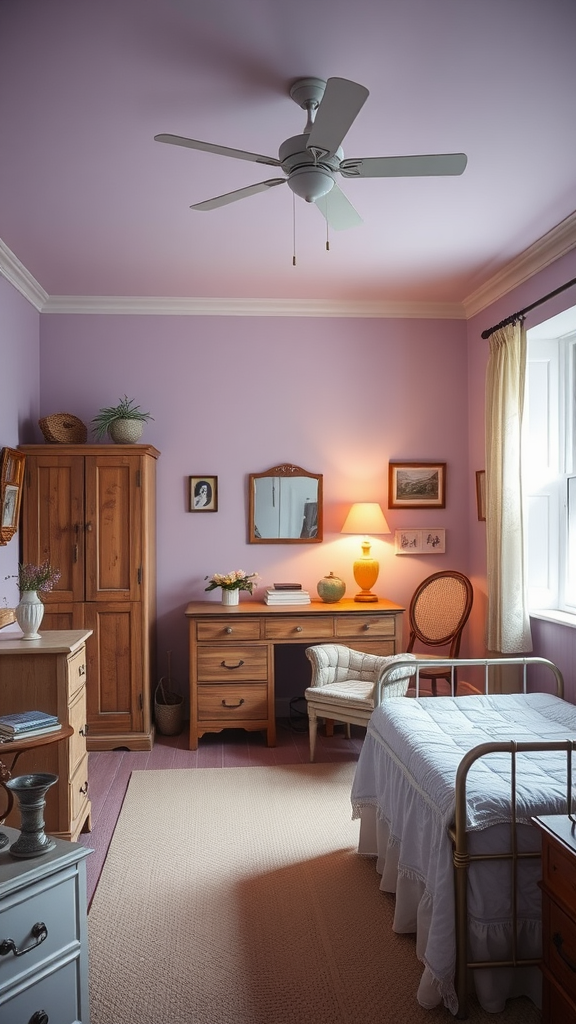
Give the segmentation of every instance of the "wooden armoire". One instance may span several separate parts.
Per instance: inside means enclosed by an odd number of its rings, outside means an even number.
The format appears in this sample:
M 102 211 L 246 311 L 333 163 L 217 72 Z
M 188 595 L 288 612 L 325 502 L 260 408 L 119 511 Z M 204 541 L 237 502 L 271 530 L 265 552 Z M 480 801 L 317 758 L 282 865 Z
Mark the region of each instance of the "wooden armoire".
M 22 561 L 39 564 L 47 558 L 62 574 L 54 590 L 44 595 L 45 613 L 40 631 L 87 628 L 93 631 L 87 642 L 87 750 L 115 749 L 150 750 L 153 743 L 152 699 L 152 674 L 155 670 L 156 577 L 155 572 L 155 487 L 157 450 L 150 445 L 20 445 L 26 457 L 22 520 Z

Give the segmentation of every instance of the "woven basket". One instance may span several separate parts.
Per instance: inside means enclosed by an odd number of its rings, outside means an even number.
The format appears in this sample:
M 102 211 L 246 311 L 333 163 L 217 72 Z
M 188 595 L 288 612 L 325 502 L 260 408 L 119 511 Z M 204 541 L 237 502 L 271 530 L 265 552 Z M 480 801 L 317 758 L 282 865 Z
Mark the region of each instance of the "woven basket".
M 80 419 L 70 413 L 57 413 L 39 420 L 39 425 L 45 439 L 48 443 L 84 444 L 87 440 L 87 427 Z
M 182 731 L 183 697 L 166 687 L 165 680 L 161 678 L 156 688 L 154 699 L 155 722 L 160 733 L 164 735 L 177 735 Z

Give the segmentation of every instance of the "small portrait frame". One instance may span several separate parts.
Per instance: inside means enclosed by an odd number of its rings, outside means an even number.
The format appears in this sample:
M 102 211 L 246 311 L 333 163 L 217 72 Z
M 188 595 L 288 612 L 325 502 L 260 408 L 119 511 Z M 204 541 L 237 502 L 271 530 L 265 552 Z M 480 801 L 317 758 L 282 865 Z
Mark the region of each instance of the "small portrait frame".
M 18 529 L 24 473 L 25 455 L 17 450 L 5 446 L 1 451 L 0 464 L 0 544 L 5 545 L 10 541 Z
M 403 462 L 395 461 L 389 463 L 388 496 L 388 507 L 392 509 L 444 509 L 446 504 L 446 462 Z
M 218 477 L 214 475 L 195 475 L 189 477 L 189 512 L 214 512 L 218 511 Z
M 485 470 L 476 471 L 476 491 L 477 511 L 478 521 L 486 521 L 486 485 Z

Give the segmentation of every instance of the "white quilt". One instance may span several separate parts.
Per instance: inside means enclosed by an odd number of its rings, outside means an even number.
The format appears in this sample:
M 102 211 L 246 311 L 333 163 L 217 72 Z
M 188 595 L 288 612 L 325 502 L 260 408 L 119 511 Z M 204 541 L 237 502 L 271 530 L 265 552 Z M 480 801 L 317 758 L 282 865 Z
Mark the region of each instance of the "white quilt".
M 516 694 L 448 698 L 393 698 L 374 711 L 359 759 L 352 791 L 353 815 L 363 817 L 365 809 L 375 809 L 380 840 L 373 849 L 360 849 L 378 856 L 377 867 L 383 877 L 382 888 L 397 892 L 396 931 L 418 931 L 417 950 L 426 968 L 426 983 L 418 998 L 424 1006 L 434 1004 L 426 985 L 430 979 L 442 1000 L 455 1013 L 457 1006 L 454 988 L 455 950 L 452 853 L 446 827 L 454 820 L 456 770 L 465 752 L 482 743 L 513 739 L 520 742 L 576 740 L 576 707 L 549 694 Z M 475 835 L 474 847 L 493 850 L 495 840 L 509 845 L 509 829 L 501 824 L 510 821 L 510 755 L 494 753 L 475 763 L 468 776 L 468 823 Z M 566 754 L 546 751 L 517 755 L 517 817 L 528 824 L 532 815 L 566 811 Z M 510 895 L 501 864 L 481 865 L 468 904 L 473 945 L 482 951 L 499 942 L 509 930 Z M 526 867 L 526 884 L 520 899 L 521 940 L 531 947 L 539 942 L 540 895 L 537 886 L 539 866 Z M 532 841 L 533 828 L 527 828 L 528 842 Z M 398 893 L 410 896 L 406 902 L 398 899 Z M 494 1001 L 486 1009 L 497 1009 Z

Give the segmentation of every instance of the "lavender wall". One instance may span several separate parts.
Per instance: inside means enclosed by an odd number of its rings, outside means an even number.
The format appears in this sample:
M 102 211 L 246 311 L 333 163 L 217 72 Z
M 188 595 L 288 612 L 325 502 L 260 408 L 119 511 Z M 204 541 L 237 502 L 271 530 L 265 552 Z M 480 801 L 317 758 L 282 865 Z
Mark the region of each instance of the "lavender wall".
M 377 592 L 405 604 L 423 576 L 444 567 L 468 569 L 469 484 L 466 386 L 467 362 L 465 324 L 458 321 L 78 315 L 46 315 L 41 318 L 40 378 L 41 393 L 40 416 L 67 410 L 88 423 L 101 406 L 113 404 L 125 393 L 154 415 L 142 438 L 162 451 L 158 466 L 158 646 L 161 670 L 167 649 L 173 650 L 173 670 L 181 680 L 187 679 L 185 606 L 190 599 L 219 596 L 204 594 L 204 576 L 237 568 L 260 572 L 263 585 L 281 579 L 298 579 L 315 594 L 316 582 L 331 570 L 345 579 L 350 597 L 356 592 L 350 564 L 360 554 L 358 540 L 338 534 L 351 501 L 380 500 L 392 529 L 413 526 L 446 527 L 446 556 L 395 557 L 392 538 L 376 539 L 373 549 L 382 566 Z M 247 545 L 247 476 L 282 462 L 291 462 L 324 475 L 325 541 L 318 545 Z M 446 461 L 447 465 L 447 508 L 436 512 L 387 510 L 387 472 L 389 459 Z M 219 476 L 219 513 L 192 515 L 187 510 L 187 477 L 201 473 Z
M 15 447 L 20 443 L 31 440 L 34 435 L 33 430 L 38 418 L 39 392 L 39 315 L 29 303 L 0 275 L 0 447 Z M 13 579 L 5 580 L 7 576 L 12 577 L 17 570 L 19 551 L 17 534 L 8 544 L 0 546 L 0 605 L 14 607 L 18 600 L 18 589 Z
M 489 342 L 481 339 L 481 332 L 518 310 L 522 309 L 576 277 L 576 250 L 573 250 L 467 322 L 468 341 L 469 457 L 471 469 L 484 468 L 484 395 L 485 373 L 489 352 Z M 576 703 L 576 628 L 532 619 L 533 654 L 555 661 L 565 674 L 567 698 Z M 471 505 L 469 571 L 475 587 L 475 603 L 469 629 L 469 640 L 475 652 L 480 652 L 484 643 L 484 625 L 486 605 L 485 524 L 477 521 L 475 511 Z M 553 299 L 536 308 L 527 315 L 525 327 L 530 328 L 576 304 L 576 287 L 572 287 Z

